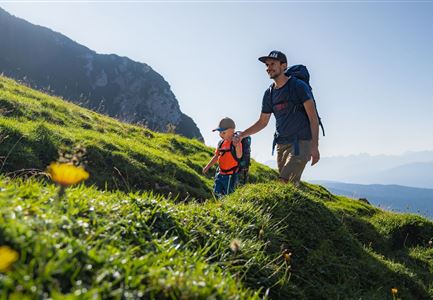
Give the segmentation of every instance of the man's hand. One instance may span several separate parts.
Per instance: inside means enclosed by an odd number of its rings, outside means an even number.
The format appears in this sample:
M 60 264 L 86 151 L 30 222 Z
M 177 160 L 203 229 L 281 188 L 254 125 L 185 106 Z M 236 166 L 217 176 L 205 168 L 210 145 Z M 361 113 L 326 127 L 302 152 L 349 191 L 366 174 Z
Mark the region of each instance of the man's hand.
M 312 146 L 311 153 L 311 166 L 315 165 L 320 159 L 320 153 L 317 146 L 313 147 Z
M 236 147 L 238 143 L 242 141 L 243 137 L 243 132 L 238 132 L 234 134 L 233 137 L 232 141 L 234 146 Z

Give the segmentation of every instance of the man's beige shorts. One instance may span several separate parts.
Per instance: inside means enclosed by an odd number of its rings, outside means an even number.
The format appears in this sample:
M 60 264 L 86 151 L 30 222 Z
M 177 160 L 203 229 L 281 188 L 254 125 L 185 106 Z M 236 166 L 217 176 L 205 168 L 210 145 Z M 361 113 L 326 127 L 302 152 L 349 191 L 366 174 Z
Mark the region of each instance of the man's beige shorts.
M 307 163 L 310 159 L 311 155 L 311 140 L 299 140 L 299 155 L 295 156 L 294 153 L 294 144 L 277 144 L 277 159 L 278 169 L 280 174 L 280 178 L 294 183 L 299 183 L 302 173 Z

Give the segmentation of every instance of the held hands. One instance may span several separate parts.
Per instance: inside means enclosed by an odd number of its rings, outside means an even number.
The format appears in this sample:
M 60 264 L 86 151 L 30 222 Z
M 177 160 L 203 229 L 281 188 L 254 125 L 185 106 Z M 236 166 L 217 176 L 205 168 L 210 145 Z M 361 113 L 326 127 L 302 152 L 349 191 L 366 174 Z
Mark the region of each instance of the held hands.
M 243 137 L 243 132 L 240 131 L 236 132 L 233 136 L 233 137 L 232 141 L 234 146 L 237 146 L 238 143 L 242 141 Z

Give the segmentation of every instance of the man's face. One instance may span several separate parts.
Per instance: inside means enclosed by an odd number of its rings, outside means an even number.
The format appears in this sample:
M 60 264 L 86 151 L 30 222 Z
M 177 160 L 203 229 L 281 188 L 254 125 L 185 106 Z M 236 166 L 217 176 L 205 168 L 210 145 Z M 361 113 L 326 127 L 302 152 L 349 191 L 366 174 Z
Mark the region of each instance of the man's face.
M 268 58 L 270 59 L 266 59 L 265 64 L 266 66 L 266 70 L 268 74 L 271 79 L 274 79 L 278 77 L 282 74 L 283 74 L 287 66 L 287 64 L 286 63 L 282 63 L 278 60 Z

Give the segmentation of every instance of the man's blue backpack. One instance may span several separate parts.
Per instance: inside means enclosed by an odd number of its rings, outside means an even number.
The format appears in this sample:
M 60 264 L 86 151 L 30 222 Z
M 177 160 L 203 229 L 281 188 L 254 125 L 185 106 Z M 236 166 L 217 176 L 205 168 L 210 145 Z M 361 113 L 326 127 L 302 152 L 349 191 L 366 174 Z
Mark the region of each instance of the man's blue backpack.
M 301 80 L 306 83 L 309 87 L 311 92 L 312 91 L 312 87 L 311 87 L 309 82 L 310 80 L 310 75 L 305 65 L 295 65 L 290 67 L 290 68 L 286 70 L 285 75 L 289 77 L 290 76 L 296 77 L 296 78 Z M 325 136 L 325 133 L 323 125 L 320 117 L 318 113 L 316 102 L 314 98 L 313 99 L 316 110 L 319 122 L 320 128 L 321 126 L 323 136 Z

